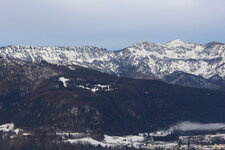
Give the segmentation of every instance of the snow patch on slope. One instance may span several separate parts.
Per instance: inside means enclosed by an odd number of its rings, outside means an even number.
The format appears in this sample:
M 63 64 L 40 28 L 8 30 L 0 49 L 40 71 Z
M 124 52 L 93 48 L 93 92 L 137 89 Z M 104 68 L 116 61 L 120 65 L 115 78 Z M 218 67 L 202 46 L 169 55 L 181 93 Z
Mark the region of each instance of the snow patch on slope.
M 6 124 L 0 125 L 0 132 L 12 132 L 16 134 L 19 134 L 17 133 L 24 131 L 22 129 L 16 128 L 15 130 L 15 125 L 12 123 L 8 123 Z
M 88 84 L 84 85 L 77 85 L 78 88 L 80 88 L 88 90 L 92 92 L 103 91 L 111 91 L 114 89 L 110 87 L 112 86 L 111 85 L 107 85 L 97 84 L 94 85 Z
M 143 143 L 144 138 L 143 136 L 133 135 L 122 137 L 116 136 L 112 136 L 104 135 L 104 139 L 103 142 L 108 144 L 111 145 L 117 146 L 121 145 L 125 145 L 129 146 L 134 145 L 132 146 L 136 147 L 141 144 L 142 141 Z
M 60 77 L 59 80 L 60 81 L 62 82 L 64 87 L 67 87 L 68 83 L 67 82 L 71 80 L 64 77 Z
M 96 146 L 101 145 L 99 146 L 106 147 L 112 147 L 123 146 L 134 147 L 138 148 L 138 146 L 142 144 L 144 140 L 145 139 L 143 135 L 138 135 L 120 136 L 114 136 L 104 135 L 104 139 L 101 141 L 99 141 L 87 136 L 87 137 L 76 138 L 72 139 L 66 139 L 65 142 L 68 142 L 74 144 L 80 143 L 83 144 L 90 144 Z
M 100 145 L 100 146 L 104 147 L 109 146 L 111 146 L 106 144 L 102 142 L 99 142 L 99 141 L 92 139 L 94 138 L 88 137 L 83 137 L 85 138 L 75 139 L 69 139 L 64 141 L 67 142 L 68 142 L 72 144 L 78 144 L 76 143 L 86 144 L 90 144 L 96 146 Z

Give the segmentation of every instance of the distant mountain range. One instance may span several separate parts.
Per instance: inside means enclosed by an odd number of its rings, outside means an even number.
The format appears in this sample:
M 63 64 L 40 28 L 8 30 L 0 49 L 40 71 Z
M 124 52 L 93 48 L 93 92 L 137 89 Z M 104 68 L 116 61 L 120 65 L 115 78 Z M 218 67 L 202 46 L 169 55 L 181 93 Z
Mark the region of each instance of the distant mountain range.
M 55 64 L 71 68 L 75 65 L 77 65 L 88 68 L 118 76 L 146 79 L 153 79 L 162 80 L 169 83 L 187 87 L 215 89 L 225 88 L 225 44 L 216 42 L 212 42 L 205 45 L 186 42 L 181 40 L 175 40 L 164 44 L 146 42 L 142 42 L 118 51 L 112 51 L 100 48 L 90 46 L 76 47 L 45 47 L 23 46 L 8 46 L 0 48 L 0 57 L 15 60 L 19 60 L 25 62 L 40 62 L 43 60 L 51 64 Z

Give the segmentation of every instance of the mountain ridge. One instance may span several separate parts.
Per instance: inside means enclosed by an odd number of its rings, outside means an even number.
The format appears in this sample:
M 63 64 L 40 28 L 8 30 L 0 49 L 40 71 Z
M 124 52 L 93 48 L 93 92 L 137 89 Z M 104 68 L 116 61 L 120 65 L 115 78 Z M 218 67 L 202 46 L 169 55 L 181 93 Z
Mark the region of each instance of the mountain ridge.
M 183 41 L 178 39 L 178 40 L 171 41 L 164 44 L 149 42 L 141 42 L 120 50 L 112 51 L 102 48 L 91 46 L 65 47 L 46 47 L 24 46 L 16 46 L 0 47 L 0 57 L 7 57 L 14 59 L 31 62 L 39 62 L 43 60 L 49 63 L 65 66 L 76 65 L 119 76 L 124 76 L 132 74 L 132 77 L 137 78 L 141 77 L 146 79 L 151 78 L 160 79 L 166 81 L 165 77 L 178 71 L 209 79 L 214 76 L 217 75 L 224 79 L 225 79 L 225 43 L 212 42 L 205 44 L 199 44 Z M 194 87 L 196 85 L 190 85 Z

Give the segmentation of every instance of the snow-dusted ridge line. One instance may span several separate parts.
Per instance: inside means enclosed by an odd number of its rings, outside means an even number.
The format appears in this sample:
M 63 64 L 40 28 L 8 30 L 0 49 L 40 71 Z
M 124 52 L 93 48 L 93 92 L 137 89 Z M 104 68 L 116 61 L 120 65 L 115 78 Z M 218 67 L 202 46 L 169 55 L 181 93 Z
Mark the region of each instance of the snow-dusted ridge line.
M 102 72 L 119 75 L 127 74 L 126 68 L 132 68 L 132 71 L 148 76 L 153 76 L 158 78 L 162 78 L 176 71 L 180 71 L 191 74 L 198 75 L 209 78 L 215 75 L 218 75 L 224 78 L 225 76 L 225 44 L 221 43 L 213 42 L 206 44 L 199 44 L 187 42 L 180 40 L 175 40 L 164 44 L 145 42 L 138 43 L 119 51 L 112 51 L 92 46 L 68 47 L 46 47 L 24 46 L 9 46 L 0 48 L 0 57 L 32 62 L 39 62 L 44 60 L 50 63 L 66 66 L 69 65 L 77 65 L 97 70 Z

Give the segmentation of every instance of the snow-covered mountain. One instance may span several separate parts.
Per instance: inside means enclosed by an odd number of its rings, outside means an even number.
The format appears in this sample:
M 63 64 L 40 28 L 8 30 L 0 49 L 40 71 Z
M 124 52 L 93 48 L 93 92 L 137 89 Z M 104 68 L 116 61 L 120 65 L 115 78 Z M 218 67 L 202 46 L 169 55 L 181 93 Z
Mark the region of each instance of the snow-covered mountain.
M 164 44 L 146 42 L 142 42 L 118 51 L 112 51 L 100 48 L 90 46 L 76 47 L 45 47 L 23 46 L 9 46 L 0 48 L 0 56 L 28 62 L 37 62 L 44 60 L 50 63 L 66 66 L 77 65 L 97 70 L 103 72 L 113 74 L 120 76 L 125 76 L 139 78 L 154 78 L 163 79 L 175 72 L 181 72 L 197 76 L 202 77 L 208 80 L 214 76 L 218 76 L 225 80 L 225 44 L 221 43 L 213 42 L 204 45 L 186 42 L 181 40 L 175 40 Z
M 166 75 L 168 75 L 176 71 L 180 71 L 191 74 L 203 76 L 204 78 L 208 78 L 216 74 L 217 74 L 223 77 L 225 76 L 225 45 L 218 43 L 209 43 L 205 45 L 196 44 L 192 43 L 188 43 L 180 40 L 176 40 L 163 45 L 161 44 L 151 43 L 145 42 L 139 43 L 120 52 L 120 56 L 119 58 L 123 60 L 127 59 L 128 62 L 130 66 L 136 67 L 136 71 L 146 74 L 153 75 L 157 77 L 162 78 Z M 119 61 L 122 63 L 125 61 Z

